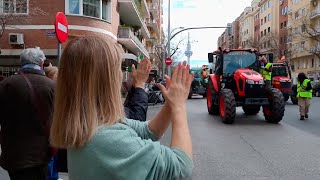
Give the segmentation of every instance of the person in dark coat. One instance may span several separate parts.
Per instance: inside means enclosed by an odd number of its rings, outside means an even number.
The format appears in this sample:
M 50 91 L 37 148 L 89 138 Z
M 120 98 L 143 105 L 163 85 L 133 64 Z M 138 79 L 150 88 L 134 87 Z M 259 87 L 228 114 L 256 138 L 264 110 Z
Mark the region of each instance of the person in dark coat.
M 132 67 L 132 71 L 131 75 L 133 80 L 133 84 L 131 89 L 128 94 L 128 95 L 124 104 L 125 108 L 125 113 L 127 118 L 142 121 L 146 121 L 146 118 L 148 106 L 148 96 L 145 90 L 144 89 L 146 81 L 148 80 L 151 69 L 151 62 L 148 60 L 142 60 L 140 63 L 138 68 L 136 69 L 134 65 Z
M 1 167 L 8 171 L 11 180 L 45 180 L 47 173 L 47 166 L 51 155 L 50 153 L 48 131 L 51 125 L 55 84 L 51 79 L 47 78 L 43 69 L 43 63 L 45 59 L 45 55 L 40 49 L 34 48 L 28 48 L 23 51 L 20 57 L 21 63 L 21 68 L 19 73 L 7 78 L 0 83 L 0 111 L 1 117 L 0 121 L 1 129 L 1 147 L 2 151 L 0 159 L 0 163 Z M 32 89 L 29 85 L 28 80 L 31 85 Z

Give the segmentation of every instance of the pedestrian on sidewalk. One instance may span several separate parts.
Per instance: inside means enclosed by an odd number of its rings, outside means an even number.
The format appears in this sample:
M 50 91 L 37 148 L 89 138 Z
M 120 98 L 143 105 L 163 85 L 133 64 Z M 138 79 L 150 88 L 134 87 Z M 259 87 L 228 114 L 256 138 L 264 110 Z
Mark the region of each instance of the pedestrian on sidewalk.
M 22 51 L 20 56 L 21 64 L 21 69 L 17 74 L 7 78 L 0 83 L 0 113 L 2 117 L 0 118 L 1 132 L 1 151 L 0 164 L 4 169 L 8 171 L 11 180 L 45 180 L 47 175 L 47 169 L 49 160 L 52 156 L 52 149 L 49 145 L 49 134 L 51 122 L 55 84 L 51 79 L 47 78 L 43 69 L 44 60 L 46 59 L 44 54 L 39 48 L 29 48 Z
M 185 179 L 190 176 L 193 168 L 192 155 L 192 145 L 188 125 L 186 107 L 186 103 L 193 76 L 189 73 L 190 69 L 186 62 L 179 64 L 172 75 L 172 81 L 167 77 L 167 87 L 159 85 L 166 99 L 166 103 L 162 109 L 151 121 L 145 122 L 136 121 L 125 118 L 120 91 L 122 83 L 121 61 L 123 52 L 122 48 L 110 39 L 103 36 L 86 36 L 72 40 L 65 48 L 62 56 L 56 91 L 53 121 L 51 132 L 51 141 L 54 146 L 60 148 L 68 148 L 68 166 L 70 179 L 91 179 L 98 180 L 102 179 L 123 180 L 147 179 L 154 180 L 161 179 L 165 180 L 176 179 Z M 162 146 L 158 141 L 164 134 L 170 123 L 172 123 L 172 132 L 171 147 Z M 77 71 L 70 71 L 74 64 L 77 64 Z
M 304 119 L 309 117 L 308 115 L 312 97 L 312 89 L 311 82 L 304 73 L 300 73 L 298 74 L 297 93 L 298 102 L 300 114 L 300 120 L 304 120 Z
M 58 167 L 58 153 L 50 159 L 49 163 L 48 164 L 48 174 L 46 178 L 46 180 L 58 180 L 59 178 Z M 51 63 L 49 60 L 45 60 L 44 63 L 44 70 L 46 74 L 47 77 L 54 81 L 58 80 L 57 79 L 58 72 L 58 68 L 54 66 L 53 67 Z

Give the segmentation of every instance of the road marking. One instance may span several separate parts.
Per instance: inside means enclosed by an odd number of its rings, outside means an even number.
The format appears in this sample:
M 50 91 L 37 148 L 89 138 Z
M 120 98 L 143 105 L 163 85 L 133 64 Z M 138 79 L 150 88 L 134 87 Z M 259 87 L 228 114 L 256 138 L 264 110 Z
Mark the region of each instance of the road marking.
M 65 33 L 67 33 L 67 27 L 59 22 L 58 23 L 58 29 L 64 32 Z

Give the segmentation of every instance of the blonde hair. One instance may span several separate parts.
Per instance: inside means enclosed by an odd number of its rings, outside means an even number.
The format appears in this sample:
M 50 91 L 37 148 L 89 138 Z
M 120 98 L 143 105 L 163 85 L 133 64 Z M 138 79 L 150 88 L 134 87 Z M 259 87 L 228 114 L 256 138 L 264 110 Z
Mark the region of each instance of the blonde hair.
M 50 65 L 52 66 L 44 67 L 45 74 L 46 72 L 47 77 L 55 81 L 57 80 L 58 72 L 58 68 L 54 66 Z
M 123 52 L 122 48 L 111 40 L 103 36 L 88 36 L 78 38 L 70 41 L 63 52 L 59 69 L 55 98 L 53 121 L 50 136 L 52 145 L 59 148 L 81 147 L 90 140 L 99 125 L 106 124 L 111 125 L 123 120 L 124 112 L 121 97 L 122 74 L 121 69 L 122 56 Z

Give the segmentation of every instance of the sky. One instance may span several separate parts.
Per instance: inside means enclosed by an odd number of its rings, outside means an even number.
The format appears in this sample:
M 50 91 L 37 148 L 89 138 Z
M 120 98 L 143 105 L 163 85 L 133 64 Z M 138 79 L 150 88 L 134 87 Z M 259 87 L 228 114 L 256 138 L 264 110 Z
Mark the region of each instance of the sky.
M 178 27 L 192 27 L 215 26 L 227 26 L 227 23 L 233 22 L 243 11 L 247 7 L 251 5 L 251 0 L 171 0 L 171 30 Z M 184 32 L 179 38 L 179 35 L 172 40 L 174 41 L 178 41 L 182 38 L 187 37 L 188 32 L 190 32 L 190 36 L 192 41 L 193 41 L 192 46 L 193 55 L 190 60 L 207 60 L 207 53 L 217 49 L 217 42 L 218 38 L 222 33 L 225 29 L 202 29 L 200 30 L 192 30 Z M 163 0 L 163 11 L 164 9 L 163 18 L 164 22 L 163 24 L 165 33 L 167 36 L 168 22 L 168 0 Z M 186 50 L 186 46 L 187 40 L 184 40 L 184 43 L 179 47 L 183 52 Z M 184 55 L 179 59 L 186 60 L 186 57 Z

